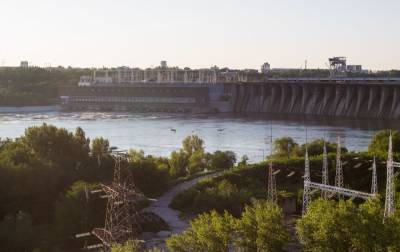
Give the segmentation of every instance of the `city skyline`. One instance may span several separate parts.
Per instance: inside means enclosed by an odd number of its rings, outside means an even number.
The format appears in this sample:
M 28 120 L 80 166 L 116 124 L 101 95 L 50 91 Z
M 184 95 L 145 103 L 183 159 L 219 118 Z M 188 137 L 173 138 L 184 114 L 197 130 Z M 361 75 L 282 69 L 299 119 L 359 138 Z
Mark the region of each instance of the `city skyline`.
M 39 3 L 23 0 L 5 0 L 1 5 L 2 13 L 0 21 L 4 26 L 2 38 L 0 42 L 0 60 L 3 65 L 19 65 L 20 61 L 27 60 L 34 65 L 45 66 L 49 64 L 78 67 L 127 66 L 144 68 L 158 65 L 161 60 L 167 60 L 170 66 L 197 68 L 207 68 L 214 65 L 240 69 L 250 68 L 257 69 L 265 62 L 269 62 L 272 68 L 303 68 L 307 59 L 308 68 L 325 68 L 329 57 L 338 56 L 347 56 L 349 64 L 361 64 L 365 69 L 376 70 L 400 69 L 400 51 L 397 47 L 400 42 L 400 31 L 396 27 L 400 22 L 400 18 L 396 13 L 400 8 L 400 2 L 389 0 L 383 4 L 376 1 L 339 0 L 334 3 L 311 1 L 304 3 L 289 0 L 280 2 L 252 0 L 245 3 L 238 1 L 230 1 L 228 5 L 222 1 L 207 1 L 197 2 L 176 0 L 165 2 L 155 0 L 143 2 L 122 0 L 111 3 L 104 1 L 52 1 L 46 0 Z

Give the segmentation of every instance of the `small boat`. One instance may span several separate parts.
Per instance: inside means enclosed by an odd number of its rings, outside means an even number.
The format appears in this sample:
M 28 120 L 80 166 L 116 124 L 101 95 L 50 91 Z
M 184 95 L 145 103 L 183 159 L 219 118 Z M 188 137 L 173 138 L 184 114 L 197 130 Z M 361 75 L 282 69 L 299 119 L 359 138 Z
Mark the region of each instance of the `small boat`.
M 176 129 L 172 128 L 169 130 L 173 132 L 176 133 Z
M 218 132 L 220 132 L 224 131 L 224 128 L 221 128 L 217 129 Z

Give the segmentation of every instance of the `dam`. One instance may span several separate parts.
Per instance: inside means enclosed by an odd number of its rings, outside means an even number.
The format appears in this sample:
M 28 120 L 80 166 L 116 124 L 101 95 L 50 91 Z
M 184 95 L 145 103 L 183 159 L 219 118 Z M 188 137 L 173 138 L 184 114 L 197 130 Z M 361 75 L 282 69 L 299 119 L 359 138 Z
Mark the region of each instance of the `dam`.
M 358 118 L 387 119 L 400 119 L 400 78 L 269 78 L 257 72 L 222 72 L 214 69 L 198 70 L 164 69 L 138 70 L 128 69 L 120 69 L 112 71 L 107 70 L 101 75 L 95 72 L 92 76 L 82 76 L 78 85 L 60 87 L 59 96 L 63 110 L 92 110 L 115 111 L 157 112 L 210 113 L 245 113 L 301 115 Z
M 269 81 L 255 84 L 235 84 L 231 85 L 231 111 L 236 113 L 245 112 L 305 115 L 339 117 L 365 118 L 400 119 L 400 80 L 396 79 L 388 80 L 377 79 L 365 80 L 349 79 L 347 80 L 286 80 Z

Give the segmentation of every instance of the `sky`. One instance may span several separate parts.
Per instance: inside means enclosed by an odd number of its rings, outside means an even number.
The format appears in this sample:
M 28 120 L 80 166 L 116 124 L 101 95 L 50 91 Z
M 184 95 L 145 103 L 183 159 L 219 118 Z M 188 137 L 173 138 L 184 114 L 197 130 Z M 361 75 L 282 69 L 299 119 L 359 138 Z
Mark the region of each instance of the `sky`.
M 23 59 L 37 65 L 88 67 L 117 66 L 145 67 L 156 66 L 162 60 L 168 60 L 168 65 L 195 68 L 216 66 L 243 69 L 248 68 L 259 69 L 263 62 L 269 62 L 273 68 L 295 68 L 304 67 L 305 59 L 309 68 L 325 68 L 329 57 L 338 56 L 347 56 L 348 64 L 362 64 L 364 68 L 373 70 L 400 69 L 400 0 L 394 0 L 278 0 L 124 0 L 0 0 L 0 61 L 2 65 L 18 65 Z

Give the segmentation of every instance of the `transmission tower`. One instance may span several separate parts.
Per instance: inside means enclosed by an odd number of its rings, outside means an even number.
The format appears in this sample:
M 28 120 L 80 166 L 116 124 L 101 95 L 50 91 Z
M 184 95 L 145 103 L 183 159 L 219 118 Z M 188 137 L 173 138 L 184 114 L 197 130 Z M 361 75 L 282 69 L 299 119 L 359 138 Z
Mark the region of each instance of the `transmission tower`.
M 374 157 L 372 169 L 372 179 L 371 194 L 376 195 L 377 195 L 378 191 L 377 180 L 376 161 L 375 157 Z
M 322 184 L 327 185 L 329 184 L 328 163 L 327 153 L 326 144 L 324 140 L 323 153 L 323 157 L 322 174 Z M 322 191 L 322 197 L 325 199 L 329 198 L 328 197 L 328 195 L 326 191 Z
M 387 179 L 386 190 L 385 203 L 384 218 L 393 216 L 395 209 L 394 201 L 395 193 L 394 172 L 394 166 L 395 164 L 393 160 L 392 143 L 392 135 L 390 132 L 389 141 L 388 155 L 387 166 Z
M 303 201 L 302 212 L 303 216 L 305 214 L 309 203 L 311 199 L 311 188 L 309 187 L 310 181 L 311 183 L 310 172 L 309 160 L 308 153 L 308 149 L 306 144 L 305 161 L 304 182 Z
M 344 184 L 343 183 L 343 174 L 341 158 L 341 148 L 340 137 L 338 137 L 337 147 L 336 164 L 336 168 L 335 185 L 336 187 L 340 187 L 342 188 Z M 339 198 L 341 197 L 339 194 Z
M 272 151 L 273 147 L 272 138 L 272 127 L 271 125 L 270 136 L 270 156 L 269 160 L 268 179 L 268 183 L 267 200 L 270 202 L 277 203 L 277 197 L 276 184 L 276 180 L 274 172 L 272 160 L 272 156 L 273 152 Z
M 140 218 L 140 214 L 136 209 L 136 203 L 144 198 L 143 194 L 137 191 L 133 183 L 131 172 L 127 169 L 128 163 L 127 159 L 127 154 L 120 152 L 115 152 L 113 155 L 115 162 L 113 182 L 109 185 L 102 184 L 101 186 L 107 200 L 107 205 L 105 223 L 105 228 L 95 228 L 92 233 L 101 240 L 105 249 L 109 250 L 112 244 L 117 243 L 121 244 L 129 240 L 133 240 L 136 235 L 141 231 Z

